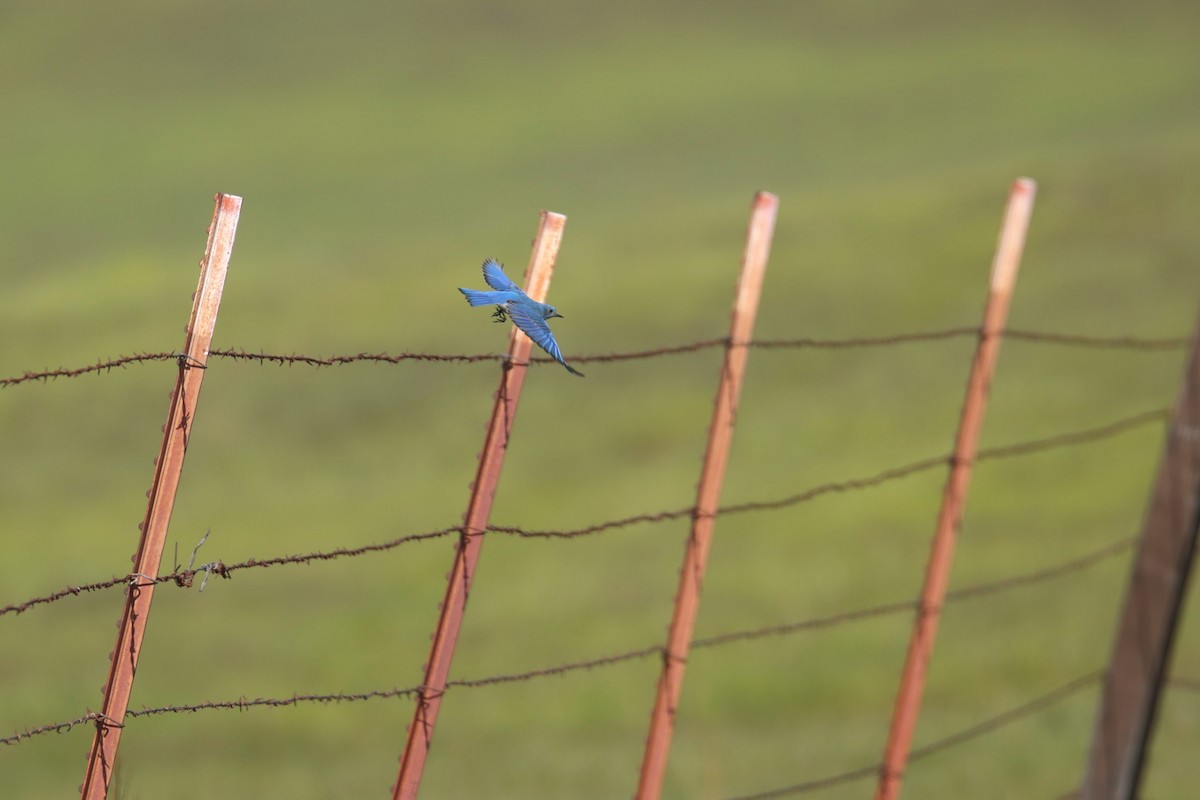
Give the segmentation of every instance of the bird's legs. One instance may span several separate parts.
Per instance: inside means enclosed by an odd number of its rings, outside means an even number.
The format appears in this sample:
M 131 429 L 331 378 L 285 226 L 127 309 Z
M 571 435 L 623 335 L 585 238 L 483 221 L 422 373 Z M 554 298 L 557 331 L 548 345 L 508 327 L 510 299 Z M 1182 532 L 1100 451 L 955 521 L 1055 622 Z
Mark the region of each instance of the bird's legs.
M 507 314 L 504 306 L 498 305 L 492 316 L 497 323 L 503 323 L 507 321 Z

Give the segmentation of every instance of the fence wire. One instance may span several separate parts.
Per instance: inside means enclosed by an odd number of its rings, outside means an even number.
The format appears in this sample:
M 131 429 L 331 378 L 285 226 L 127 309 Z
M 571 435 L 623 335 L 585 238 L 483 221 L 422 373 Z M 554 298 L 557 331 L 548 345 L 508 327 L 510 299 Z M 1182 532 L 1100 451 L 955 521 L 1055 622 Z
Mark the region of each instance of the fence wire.
M 1099 681 L 1103 675 L 1103 671 L 1098 670 L 1079 677 L 1027 702 L 984 720 L 972 726 L 911 750 L 908 762 L 915 762 L 1004 727 L 1045 710 L 1083 691 Z M 742 795 L 730 800 L 765 800 L 813 792 L 879 775 L 885 764 L 880 762 L 855 769 L 804 782 L 749 795 Z
M 323 367 L 362 363 L 400 364 L 409 362 L 452 363 L 503 362 L 506 356 L 496 354 L 366 353 L 326 356 L 248 351 L 243 349 L 213 349 L 209 355 L 214 358 L 289 366 L 297 365 Z M 758 349 L 843 349 L 888 346 L 978 336 L 979 327 L 954 327 L 942 329 L 869 337 L 855 337 L 835 339 L 801 338 L 751 341 L 746 345 Z M 1189 340 L 1185 337 L 1094 336 L 1012 329 L 1003 332 L 1006 338 L 1031 342 L 1109 350 L 1164 351 L 1183 349 Z M 61 378 L 74 378 L 89 374 L 104 374 L 138 364 L 179 359 L 182 355 L 174 350 L 121 356 L 74 368 L 27 370 L 20 375 L 0 379 L 0 388 L 31 382 L 47 382 Z M 725 337 L 700 340 L 682 344 L 642 350 L 572 356 L 572 361 L 583 363 L 606 363 L 637 360 L 695 352 L 729 345 L 729 339 Z M 537 364 L 552 364 L 553 359 L 535 356 L 530 362 Z
M 385 552 L 410 543 L 466 534 L 460 525 L 397 537 L 381 543 L 225 564 L 219 561 L 153 578 L 156 583 L 190 587 L 198 573 L 228 578 L 236 571 L 355 557 Z M 287 366 L 331 367 L 359 363 L 458 363 L 503 362 L 506 357 L 497 354 L 361 353 L 325 357 L 226 349 L 210 351 L 210 358 Z M 217 710 L 246 710 L 417 697 L 422 688 L 414 687 L 213 701 L 128 710 L 127 718 Z M 692 648 L 704 649 L 834 627 L 853 622 L 917 611 L 917 601 L 902 601 L 780 624 L 730 632 L 693 640 Z M 1031 700 L 912 751 L 910 761 L 918 761 L 994 731 L 1049 708 L 1098 682 L 1103 673 L 1091 672 Z M 784 509 L 828 494 L 863 490 L 953 463 L 951 454 L 906 463 L 869 476 L 818 485 L 787 497 L 721 506 L 717 515 Z M 1125 538 L 1079 557 L 1025 573 L 954 589 L 946 595 L 949 603 L 1062 578 L 1129 552 L 1135 539 Z M 1168 410 L 1153 409 L 1094 427 L 980 450 L 975 460 L 1014 457 L 1103 439 L 1168 417 Z M 801 338 L 751 341 L 743 345 L 762 350 L 871 348 L 980 336 L 979 327 L 957 327 L 882 336 L 833 339 Z M 1091 336 L 1011 329 L 1003 335 L 1016 341 L 1094 349 L 1160 352 L 1183 349 L 1190 341 L 1184 337 Z M 523 672 L 449 681 L 446 688 L 477 688 L 522 682 L 666 656 L 663 645 L 652 646 Z M 531 530 L 516 526 L 489 526 L 486 532 L 527 538 L 574 539 L 616 529 L 694 517 L 696 507 L 639 514 L 565 530 Z M 122 355 L 79 367 L 24 371 L 21 375 L 0 379 L 0 388 L 105 373 L 141 364 L 182 359 L 176 351 Z M 724 337 L 644 350 L 572 356 L 573 362 L 621 362 L 683 354 L 737 345 Z M 884 765 L 872 765 L 742 797 L 737 800 L 756 800 L 801 794 L 877 775 Z M 0 615 L 14 614 L 71 597 L 146 580 L 146 576 L 127 575 L 63 589 L 0 608 Z M 0 744 L 13 745 L 52 733 L 64 733 L 88 723 L 102 729 L 116 724 L 99 713 L 90 712 L 71 720 L 39 726 L 0 739 Z M 1191 692 L 1200 691 L 1200 680 L 1175 676 L 1170 686 Z M 531 363 L 552 363 L 551 359 L 537 356 Z
M 715 648 L 737 643 L 834 627 L 858 621 L 916 611 L 920 605 L 915 599 L 806 619 L 784 624 L 730 632 L 692 640 L 693 649 Z M 192 713 L 204 710 L 245 710 L 262 707 L 276 708 L 294 706 L 304 703 L 335 703 L 414 696 L 420 692 L 420 686 L 369 691 L 360 693 L 294 694 L 288 697 L 224 700 L 130 710 L 127 716 L 140 717 L 172 713 Z M 1116 541 L 1081 556 L 1035 570 L 992 581 L 962 587 L 947 593 L 947 602 L 956 602 L 1062 578 L 1121 555 L 1131 548 L 1135 540 L 1131 537 Z M 665 650 L 661 644 L 518 673 L 448 681 L 447 688 L 474 688 L 527 681 L 617 665 L 626 662 L 665 657 Z M 91 721 L 101 725 L 111 725 L 100 714 L 90 713 L 69 721 L 43 725 L 0 739 L 0 744 L 11 745 L 48 733 L 63 733 L 78 725 Z
M 173 583 L 181 588 L 191 588 L 196 576 L 203 573 L 228 579 L 237 571 L 254 568 L 265 568 L 282 565 L 306 564 L 316 561 L 327 561 L 345 557 L 354 557 L 389 551 L 405 544 L 441 538 L 461 532 L 461 527 L 456 526 L 430 531 L 404 535 L 385 542 L 304 554 L 277 556 L 263 559 L 255 558 L 229 564 L 219 561 L 211 562 L 192 569 L 177 569 L 171 573 L 154 578 L 155 584 Z M 132 574 L 77 586 L 69 586 L 52 593 L 0 608 L 0 616 L 7 614 L 19 614 L 36 606 L 43 605 L 86 593 L 144 581 L 146 576 Z
M 405 535 L 384 542 L 310 553 L 250 559 L 230 564 L 218 561 L 185 570 L 178 569 L 154 579 L 159 584 L 173 583 L 182 588 L 191 588 L 195 576 L 201 572 L 228 579 L 236 572 L 248 569 L 300 564 L 361 556 L 389 551 L 406 544 L 464 534 L 460 525 Z M 826 494 L 869 489 L 890 481 L 949 464 L 954 456 L 945 455 L 916 461 L 888 469 L 871 476 L 822 484 L 781 499 L 748 502 L 723 506 L 718 511 L 718 515 L 781 509 L 812 501 Z M 1168 410 L 1152 409 L 1086 429 L 979 450 L 976 461 L 1021 456 L 1061 447 L 1074 446 L 1104 439 L 1166 418 Z M 528 538 L 573 539 L 641 524 L 652 524 L 689 518 L 697 512 L 694 506 L 679 509 L 640 514 L 602 522 L 575 529 L 555 530 L 530 530 L 515 526 L 489 525 L 486 532 Z M 0 615 L 19 614 L 33 608 L 83 594 L 114 588 L 146 577 L 128 575 L 60 589 L 48 594 L 0 607 Z

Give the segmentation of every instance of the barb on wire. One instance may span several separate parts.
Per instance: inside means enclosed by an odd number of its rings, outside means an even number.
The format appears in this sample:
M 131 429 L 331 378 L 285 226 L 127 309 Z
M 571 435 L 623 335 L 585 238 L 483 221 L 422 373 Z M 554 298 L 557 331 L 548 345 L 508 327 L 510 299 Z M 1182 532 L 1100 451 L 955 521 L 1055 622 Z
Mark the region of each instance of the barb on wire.
M 1099 681 L 1104 672 L 1097 670 L 1077 678 L 1027 702 L 989 718 L 975 725 L 912 750 L 909 761 L 914 762 L 986 734 L 1043 711 L 1088 688 Z M 884 767 L 882 762 L 813 780 L 749 795 L 740 795 L 733 800 L 764 800 L 806 793 L 858 780 L 878 774 Z
M 186 572 L 187 576 L 185 583 L 177 580 L 177 585 L 191 586 L 195 575 L 202 571 L 206 573 L 198 591 L 203 592 L 211 575 L 216 572 L 226 578 L 230 577 L 222 562 L 218 561 L 205 563 L 196 568 L 195 561 L 199 550 L 207 541 L 212 532 L 210 527 L 193 548 L 186 571 L 181 570 L 178 560 L 178 543 L 176 543 L 176 557 L 173 571 L 176 576 Z
M 284 366 L 299 365 L 321 367 L 366 362 L 396 364 L 407 362 L 469 363 L 503 361 L 505 356 L 498 354 L 366 353 L 326 356 L 272 353 L 239 349 L 211 350 L 208 356 Z M 953 327 L 949 328 L 878 336 L 821 339 L 808 337 L 751 341 L 746 345 L 760 349 L 839 349 L 890 346 L 979 335 L 978 327 Z M 1010 329 L 1002 333 L 1007 338 L 1039 343 L 1093 348 L 1144 351 L 1176 350 L 1186 346 L 1189 340 L 1185 337 L 1093 336 Z M 121 356 L 77 368 L 64 368 L 25 372 L 21 375 L 0 379 L 0 388 L 35 381 L 47 382 L 59 378 L 70 378 L 92 373 L 106 373 L 114 369 L 142 363 L 181 358 L 175 351 Z M 573 356 L 571 360 L 582 362 L 618 362 L 682 354 L 729 345 L 728 337 L 705 339 L 683 344 L 635 351 Z M 541 356 L 531 359 L 531 363 L 548 364 L 553 360 Z

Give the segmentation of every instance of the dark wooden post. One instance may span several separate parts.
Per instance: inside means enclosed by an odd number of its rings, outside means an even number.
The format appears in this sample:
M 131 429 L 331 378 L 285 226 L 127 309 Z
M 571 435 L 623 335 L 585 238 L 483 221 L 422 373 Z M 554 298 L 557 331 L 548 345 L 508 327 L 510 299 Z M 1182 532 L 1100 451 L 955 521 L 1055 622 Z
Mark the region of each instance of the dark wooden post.
M 1200 514 L 1200 326 L 1198 322 L 1187 367 L 1165 438 L 1164 448 L 1119 619 L 1114 645 L 1101 699 L 1081 793 L 1083 800 L 1134 799 L 1143 776 L 1161 692 L 1167 677 L 1175 634 L 1195 553 Z

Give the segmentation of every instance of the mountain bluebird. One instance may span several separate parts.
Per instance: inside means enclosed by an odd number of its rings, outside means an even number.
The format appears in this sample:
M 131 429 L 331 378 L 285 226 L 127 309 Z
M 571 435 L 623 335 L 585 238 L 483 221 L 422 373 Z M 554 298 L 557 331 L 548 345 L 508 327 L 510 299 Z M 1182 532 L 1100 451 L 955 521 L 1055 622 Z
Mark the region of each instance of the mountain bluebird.
M 485 281 L 495 291 L 481 291 L 459 288 L 471 307 L 494 304 L 497 308 L 493 315 L 497 322 L 505 322 L 508 318 L 534 342 L 574 375 L 584 377 L 582 373 L 567 364 L 547 323 L 548 318 L 562 317 L 553 306 L 535 301 L 522 290 L 504 273 L 501 265 L 493 259 L 488 259 L 481 265 Z

